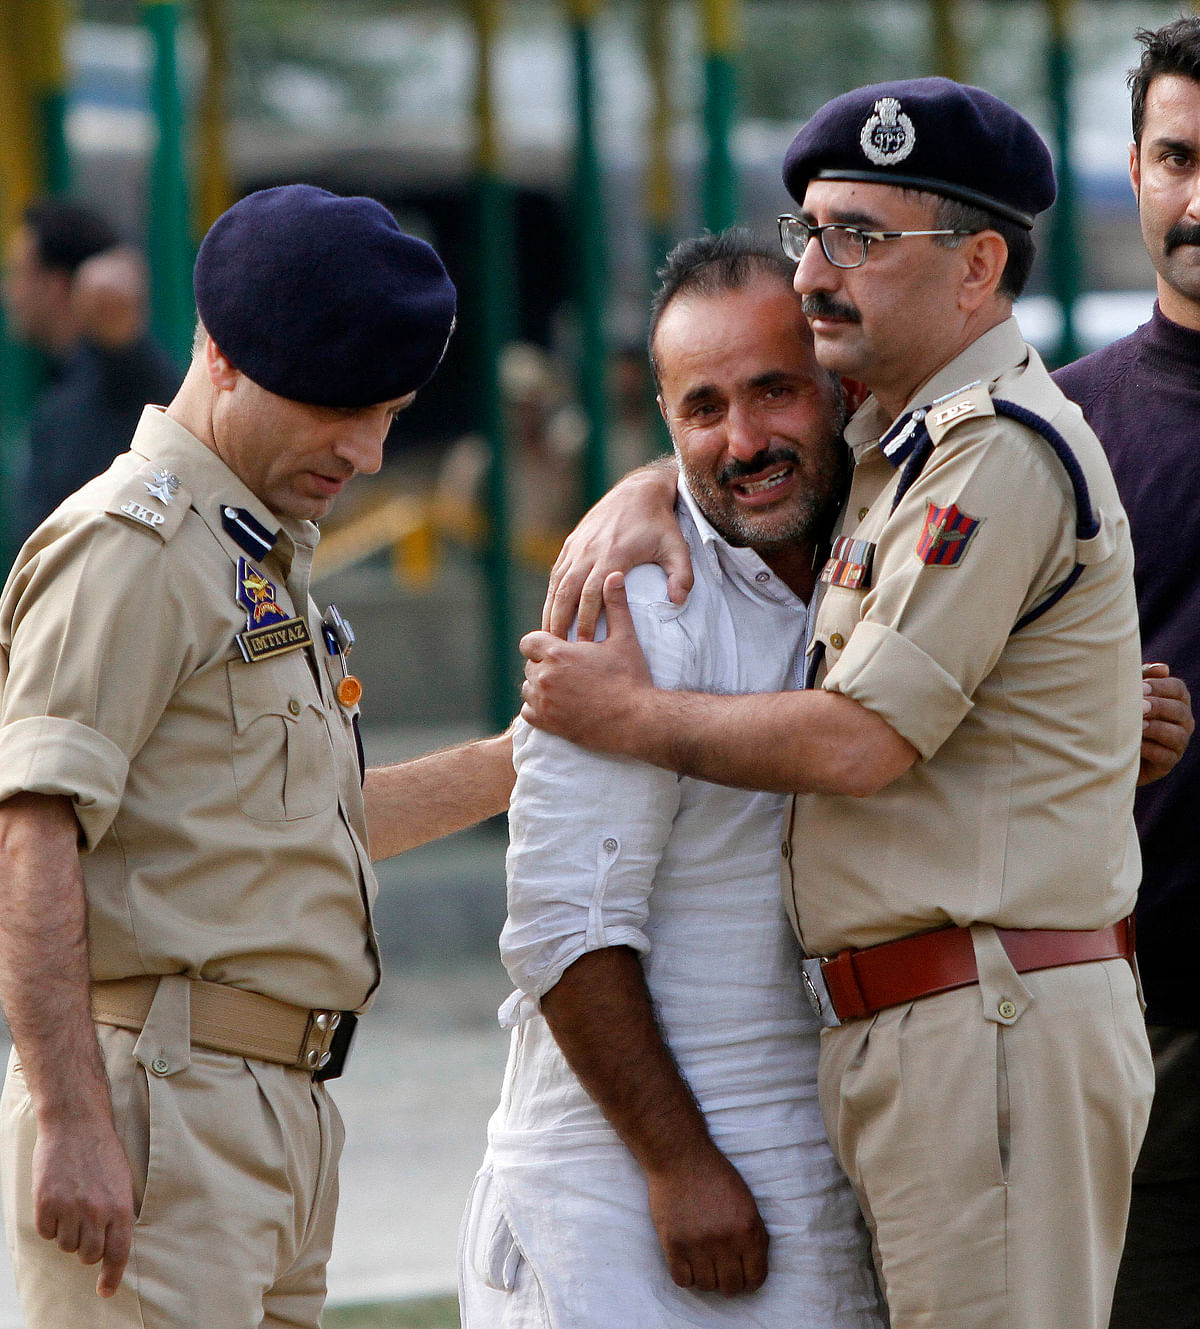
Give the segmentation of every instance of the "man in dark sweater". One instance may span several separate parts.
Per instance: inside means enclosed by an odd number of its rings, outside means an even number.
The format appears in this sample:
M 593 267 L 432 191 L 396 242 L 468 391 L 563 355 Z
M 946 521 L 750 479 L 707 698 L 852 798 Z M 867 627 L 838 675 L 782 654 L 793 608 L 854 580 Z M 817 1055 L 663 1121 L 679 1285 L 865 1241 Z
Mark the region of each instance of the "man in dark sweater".
M 1056 382 L 1080 407 L 1105 448 L 1131 525 L 1144 660 L 1167 661 L 1195 697 L 1200 695 L 1200 273 L 1200 18 L 1188 16 L 1155 31 L 1140 30 L 1143 58 L 1131 77 L 1134 140 L 1130 150 L 1130 170 L 1145 242 L 1157 272 L 1157 302 L 1152 319 L 1128 337 L 1055 373 Z M 1200 843 L 1195 829 L 1200 796 L 1200 744 L 1189 747 L 1170 778 L 1139 789 L 1136 811 L 1145 869 L 1137 908 L 1138 952 L 1156 1068 L 1156 1098 L 1134 1182 L 1132 1210 L 1111 1323 L 1113 1329 L 1193 1329 L 1200 1324 L 1200 986 L 1196 981 L 1200 935 Z
M 47 356 L 47 379 L 30 416 L 26 453 L 15 487 L 10 544 L 18 545 L 62 500 L 100 472 L 127 446 L 145 404 L 169 402 L 179 385 L 181 372 L 147 333 L 145 280 L 140 258 L 120 243 L 120 236 L 104 217 L 77 203 L 48 198 L 27 205 L 5 260 L 4 303 L 13 334 Z

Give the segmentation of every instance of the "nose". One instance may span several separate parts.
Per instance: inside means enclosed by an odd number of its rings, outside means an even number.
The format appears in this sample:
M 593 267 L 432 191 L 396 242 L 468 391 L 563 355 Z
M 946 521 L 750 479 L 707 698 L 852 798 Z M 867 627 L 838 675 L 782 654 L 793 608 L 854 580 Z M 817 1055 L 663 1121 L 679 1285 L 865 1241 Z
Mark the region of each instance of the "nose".
M 374 474 L 381 469 L 384 443 L 392 422 L 391 413 L 371 409 L 359 412 L 347 417 L 334 448 L 335 454 L 342 460 L 353 466 L 357 473 Z
M 770 444 L 769 435 L 761 428 L 752 411 L 739 407 L 732 407 L 726 418 L 726 450 L 730 457 L 739 461 L 747 461 L 756 456 Z
M 1193 175 L 1191 185 L 1190 195 L 1186 209 L 1186 214 L 1193 224 L 1200 220 L 1200 171 L 1196 171 Z
M 840 282 L 840 270 L 830 263 L 825 255 L 819 238 L 813 237 L 806 246 L 796 268 L 793 278 L 793 286 L 798 295 L 802 296 L 812 291 L 836 289 Z

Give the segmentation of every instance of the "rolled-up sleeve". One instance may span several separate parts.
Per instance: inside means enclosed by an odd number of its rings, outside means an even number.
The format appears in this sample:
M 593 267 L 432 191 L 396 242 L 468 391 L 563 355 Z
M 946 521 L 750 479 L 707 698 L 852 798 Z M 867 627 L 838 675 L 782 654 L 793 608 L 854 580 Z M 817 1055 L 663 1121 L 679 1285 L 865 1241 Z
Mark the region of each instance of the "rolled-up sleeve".
M 515 986 L 536 1002 L 557 983 L 567 967 L 588 951 L 624 945 L 643 955 L 651 949 L 645 928 L 655 873 L 679 805 L 679 776 L 644 763 L 596 754 L 519 722 L 514 735 L 516 782 L 510 806 L 510 846 L 507 857 L 508 917 L 500 938 L 501 957 Z M 678 687 L 687 645 L 680 632 L 651 605 L 632 604 L 638 634 L 657 686 Z
M 114 820 L 123 794 L 130 763 L 158 721 L 184 668 L 190 618 L 170 574 L 163 544 L 154 534 L 121 529 L 123 524 L 103 514 L 45 545 L 14 573 L 6 587 L 0 625 L 3 656 L 0 678 L 0 799 L 25 791 L 70 797 L 83 832 L 85 849 L 94 848 Z M 120 667 L 109 663 L 115 643 L 121 643 Z

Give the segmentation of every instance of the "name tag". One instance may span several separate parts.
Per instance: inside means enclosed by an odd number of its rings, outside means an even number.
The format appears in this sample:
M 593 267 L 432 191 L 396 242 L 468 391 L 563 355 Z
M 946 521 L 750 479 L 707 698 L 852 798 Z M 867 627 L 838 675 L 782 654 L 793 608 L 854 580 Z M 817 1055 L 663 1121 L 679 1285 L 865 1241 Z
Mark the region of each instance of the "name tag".
M 310 646 L 312 641 L 307 624 L 302 618 L 294 617 L 283 621 L 248 630 L 234 636 L 245 662 L 252 663 Z

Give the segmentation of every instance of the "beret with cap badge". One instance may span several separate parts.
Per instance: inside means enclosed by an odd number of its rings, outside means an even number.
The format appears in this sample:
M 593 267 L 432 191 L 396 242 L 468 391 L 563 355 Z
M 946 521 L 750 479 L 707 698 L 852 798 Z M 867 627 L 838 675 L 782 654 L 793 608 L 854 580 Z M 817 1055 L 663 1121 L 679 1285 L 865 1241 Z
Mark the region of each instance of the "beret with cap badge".
M 298 402 L 341 408 L 366 407 L 406 396 L 427 382 L 440 362 L 454 326 L 457 293 L 438 255 L 427 243 L 403 232 L 386 206 L 368 197 L 342 197 L 314 186 L 295 184 L 255 192 L 239 200 L 216 221 L 201 244 L 193 275 L 197 310 L 207 331 L 230 363 L 263 389 Z
M 986 210 L 1030 230 L 1035 216 L 1055 201 L 1055 179 L 1050 153 L 1032 125 L 1014 109 L 987 91 L 937 76 L 865 86 L 839 96 L 821 107 L 795 137 L 785 156 L 783 179 L 790 195 L 802 205 L 807 185 L 816 178 L 881 183 L 936 193 Z

